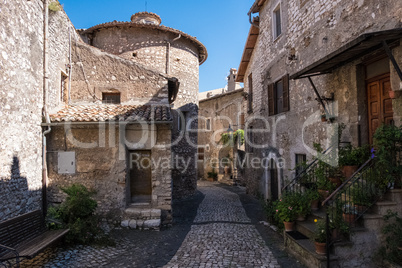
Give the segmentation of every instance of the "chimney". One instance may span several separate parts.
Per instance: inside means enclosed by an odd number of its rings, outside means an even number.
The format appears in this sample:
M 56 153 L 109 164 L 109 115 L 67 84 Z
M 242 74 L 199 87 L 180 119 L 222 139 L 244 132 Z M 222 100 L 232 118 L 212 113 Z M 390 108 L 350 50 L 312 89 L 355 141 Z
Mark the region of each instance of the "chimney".
M 228 92 L 233 91 L 236 89 L 236 81 L 235 83 L 237 73 L 237 69 L 233 68 L 231 68 L 230 71 L 230 73 L 228 77 L 227 76 L 228 80 Z

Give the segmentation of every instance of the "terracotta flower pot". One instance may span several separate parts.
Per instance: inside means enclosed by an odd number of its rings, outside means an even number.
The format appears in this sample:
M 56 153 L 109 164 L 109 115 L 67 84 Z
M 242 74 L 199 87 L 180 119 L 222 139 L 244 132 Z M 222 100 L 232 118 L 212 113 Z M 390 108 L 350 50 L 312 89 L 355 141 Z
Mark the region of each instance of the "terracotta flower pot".
M 319 202 L 318 198 L 317 200 L 312 200 L 311 203 L 311 209 L 314 211 L 318 210 Z
M 294 222 L 283 222 L 285 227 L 285 231 L 288 232 L 293 231 Z
M 338 177 L 330 177 L 329 179 L 331 182 L 332 183 L 336 185 L 336 188 L 339 188 L 341 186 L 342 182 L 342 180 Z
M 388 93 L 389 93 L 389 97 L 392 99 L 395 99 L 395 91 L 389 90 Z
M 331 232 L 331 240 L 334 241 L 340 241 L 341 239 L 341 231 L 338 229 L 332 229 Z
M 342 172 L 346 179 L 348 179 L 357 171 L 358 167 L 359 166 L 343 166 L 342 168 Z
M 330 194 L 331 193 L 327 190 L 324 190 L 318 189 L 318 191 L 324 201 Z
M 316 242 L 314 242 L 315 246 L 315 249 L 317 254 L 324 255 L 326 254 L 326 243 L 322 243 L 314 241 Z
M 356 214 L 348 213 L 347 214 L 343 213 L 343 217 L 344 221 L 350 225 L 350 226 L 354 227 L 355 225 L 355 220 L 357 216 Z

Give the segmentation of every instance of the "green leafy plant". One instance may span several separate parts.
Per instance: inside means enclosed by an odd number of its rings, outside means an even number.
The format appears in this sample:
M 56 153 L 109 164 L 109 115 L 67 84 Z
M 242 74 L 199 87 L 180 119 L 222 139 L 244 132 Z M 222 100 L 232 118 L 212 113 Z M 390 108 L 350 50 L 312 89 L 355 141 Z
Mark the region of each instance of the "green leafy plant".
M 402 126 L 383 125 L 378 127 L 373 137 L 374 141 L 374 148 L 372 157 L 375 157 L 376 162 L 375 165 L 376 169 L 380 170 L 383 183 L 388 185 L 390 183 L 396 183 L 398 187 L 402 186 L 401 180 L 402 178 Z
M 362 206 L 370 206 L 374 198 L 374 194 L 371 189 L 371 188 L 366 185 L 366 188 L 365 186 L 361 187 L 357 187 L 357 186 L 352 187 L 351 192 L 352 199 L 354 203 L 354 204 Z
M 54 1 L 50 2 L 48 7 L 50 11 L 56 12 L 62 10 L 62 7 L 58 1 Z
M 326 243 L 327 238 L 326 227 L 325 221 L 321 219 L 315 219 L 314 221 L 316 225 L 316 228 L 314 232 L 312 237 L 314 240 L 315 241 L 321 243 Z
M 218 176 L 218 173 L 214 171 L 216 170 L 213 168 L 212 171 L 211 171 L 207 173 L 208 177 L 213 179 L 216 180 Z
M 380 248 L 380 255 L 386 259 L 397 264 L 402 265 L 402 218 L 397 215 L 399 214 L 388 209 L 388 211 L 384 218 L 386 224 L 382 230 L 382 232 L 385 236 L 385 245 Z
M 98 203 L 91 197 L 96 193 L 88 190 L 85 186 L 78 184 L 74 184 L 68 187 L 62 188 L 60 189 L 67 194 L 67 198 L 60 206 L 56 207 L 50 208 L 48 214 L 48 218 L 61 222 L 61 224 L 51 224 L 51 227 L 56 228 L 69 228 L 70 230 L 66 237 L 66 241 L 69 243 L 88 244 L 94 243 L 105 240 L 104 234 L 102 230 L 99 226 L 99 219 L 95 212 Z
M 281 199 L 276 203 L 276 210 L 277 216 L 281 221 L 286 222 L 291 222 L 295 220 L 297 216 L 296 206 L 297 206 L 295 198 L 295 196 L 289 193 L 283 195 Z
M 327 208 L 327 212 L 329 216 L 329 227 L 330 231 L 335 229 L 340 231 L 340 233 L 344 235 L 348 235 L 350 230 L 348 224 L 346 224 L 343 218 L 343 204 L 341 201 L 337 201 Z
M 318 189 L 311 188 L 313 189 L 309 189 L 306 191 L 306 195 L 309 200 L 309 201 L 318 200 L 320 199 L 320 195 L 318 191 L 316 190 Z
M 243 129 L 239 129 L 231 133 L 223 133 L 221 134 L 220 143 L 221 143 L 225 145 L 234 145 L 232 144 L 238 143 L 240 146 L 244 144 L 245 140 L 244 134 L 244 130 Z
M 301 193 L 295 193 L 293 199 L 294 197 L 294 202 L 295 206 L 296 214 L 300 216 L 304 216 L 308 215 L 311 211 L 311 201 L 309 198 L 308 193 L 304 193 L 300 192 Z
M 360 166 L 366 162 L 369 159 L 370 155 L 370 149 L 368 145 L 363 146 L 359 147 L 354 147 L 350 145 L 344 147 L 339 149 L 339 166 Z

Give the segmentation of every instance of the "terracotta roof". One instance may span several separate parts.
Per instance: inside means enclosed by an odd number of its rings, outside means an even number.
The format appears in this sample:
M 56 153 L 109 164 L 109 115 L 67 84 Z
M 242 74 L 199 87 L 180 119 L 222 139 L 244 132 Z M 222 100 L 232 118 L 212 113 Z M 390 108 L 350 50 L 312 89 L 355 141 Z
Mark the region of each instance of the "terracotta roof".
M 259 30 L 256 26 L 251 25 L 247 39 L 244 49 L 243 53 L 236 77 L 236 82 L 244 82 L 244 76 L 248 67 L 253 51 L 259 35 Z
M 128 105 L 114 105 L 112 104 L 108 105 L 105 104 L 101 105 L 86 105 L 68 106 L 59 111 L 55 114 L 51 114 L 50 118 L 52 122 L 90 122 L 113 121 L 142 121 L 151 122 L 155 121 L 162 122 L 168 122 L 172 121 L 170 107 L 163 105 L 146 105 L 142 106 Z
M 181 31 L 162 25 L 144 24 L 142 23 L 130 22 L 114 21 L 112 22 L 100 24 L 94 26 L 79 33 L 82 34 L 88 34 L 100 29 L 104 28 L 115 27 L 134 27 L 145 28 L 156 29 L 167 32 L 171 32 L 177 34 L 181 34 L 181 36 L 189 40 L 194 43 L 198 47 L 199 53 L 199 64 L 201 65 L 207 59 L 208 55 L 206 47 L 195 37 L 189 35 Z
M 265 0 L 256 0 L 250 9 L 249 13 L 255 13 L 259 12 L 261 8 L 264 4 L 267 1 Z

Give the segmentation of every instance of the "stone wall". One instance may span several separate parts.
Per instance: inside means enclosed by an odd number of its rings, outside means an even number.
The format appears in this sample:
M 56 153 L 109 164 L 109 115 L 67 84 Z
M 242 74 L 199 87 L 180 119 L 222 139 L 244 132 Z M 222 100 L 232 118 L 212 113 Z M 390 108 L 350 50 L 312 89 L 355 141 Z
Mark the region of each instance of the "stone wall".
M 26 1 L 19 0 L 13 1 L 3 1 L 0 13 L 0 49 L 1 53 L 0 70 L 1 77 L 0 84 L 0 111 L 2 131 L 0 133 L 0 221 L 17 216 L 30 211 L 41 208 L 42 190 L 42 129 L 40 125 L 42 121 L 43 91 L 43 3 L 39 0 Z M 54 107 L 59 105 L 60 79 L 60 68 L 65 70 L 65 63 L 68 63 L 68 28 L 71 27 L 74 36 L 74 28 L 63 11 L 49 13 L 49 78 L 48 107 Z
M 141 139 L 142 131 L 135 132 L 135 126 L 121 126 L 117 123 L 107 124 L 75 125 L 54 127 L 50 135 L 50 141 L 48 147 L 49 180 L 48 193 L 49 203 L 61 203 L 66 196 L 59 187 L 66 187 L 74 183 L 79 183 L 84 185 L 88 188 L 96 191 L 95 199 L 98 203 L 98 212 L 108 219 L 121 220 L 124 210 L 132 202 L 126 197 L 129 193 L 127 181 L 130 164 L 125 151 L 129 149 L 124 143 L 123 137 L 133 143 Z M 157 208 L 170 213 L 171 209 L 171 172 L 169 167 L 152 164 L 152 199 L 150 208 Z M 155 163 L 171 158 L 171 153 L 168 146 L 170 142 L 170 125 L 157 125 L 153 136 L 149 135 L 146 143 L 142 144 L 141 150 L 151 150 L 151 156 Z M 70 174 L 58 174 L 58 152 L 74 152 L 76 167 L 74 172 Z M 130 135 L 127 131 L 131 131 Z
M 73 69 L 71 87 L 71 103 L 90 102 L 98 103 L 102 101 L 102 93 L 114 93 L 119 92 L 121 96 L 121 103 L 124 104 L 164 103 L 168 104 L 168 77 L 156 71 L 145 68 L 144 66 L 108 53 L 103 52 L 98 49 L 82 43 L 74 43 L 72 51 L 73 55 L 72 65 Z
M 198 177 L 204 179 L 208 179 L 208 172 L 211 172 L 213 168 L 213 163 L 219 160 L 223 152 L 229 151 L 228 147 L 219 142 L 222 133 L 226 133 L 229 126 L 234 130 L 245 128 L 241 119 L 245 112 L 245 99 L 243 90 L 237 90 L 220 95 L 219 95 L 200 101 L 199 122 L 199 126 L 198 143 L 199 147 L 204 147 L 204 161 L 198 161 Z M 218 165 L 213 169 L 223 177 L 223 168 Z M 207 119 L 211 120 L 211 130 L 206 129 L 206 121 Z M 230 151 L 231 157 L 233 157 L 233 151 Z M 226 157 L 226 153 L 224 153 L 223 157 Z
M 298 0 L 286 1 L 266 1 L 259 13 L 260 19 L 260 33 L 249 65 L 245 75 L 245 90 L 249 92 L 247 76 L 252 73 L 253 83 L 253 113 L 248 114 L 248 121 L 253 128 L 263 128 L 267 132 L 254 135 L 254 141 L 264 147 L 253 151 L 250 155 L 259 158 L 272 158 L 283 166 L 278 170 L 280 178 L 280 188 L 294 176 L 292 170 L 295 166 L 295 154 L 306 154 L 310 160 L 313 142 L 320 142 L 324 147 L 328 147 L 326 140 L 337 124 L 345 122 L 346 128 L 342 137 L 342 141 L 348 141 L 355 145 L 368 142 L 367 125 L 367 104 L 364 73 L 361 64 L 364 59 L 360 59 L 335 70 L 332 74 L 325 75 L 312 78 L 321 96 L 329 97 L 333 92 L 335 101 L 327 104 L 331 113 L 336 115 L 335 124 L 322 123 L 319 118 L 321 111 L 319 103 L 315 100 L 316 96 L 307 79 L 293 80 L 289 81 L 290 111 L 273 116 L 268 116 L 267 85 L 277 81 L 286 74 L 292 74 L 334 51 L 363 33 L 396 28 L 401 26 L 402 7 L 398 1 L 381 2 L 370 0 L 348 1 L 344 0 L 332 1 L 302 1 Z M 274 9 L 281 3 L 282 34 L 274 40 L 272 20 Z M 263 168 L 250 168 L 247 172 L 253 181 L 255 190 L 261 189 L 265 179 Z M 391 70 L 391 79 L 394 90 L 399 78 Z M 398 61 L 402 63 L 398 47 L 393 49 Z M 261 120 L 251 120 L 255 116 L 260 116 L 266 119 L 265 123 Z M 395 114 L 397 123 L 401 115 Z M 394 100 L 394 105 L 398 106 L 399 100 Z
M 163 30 L 152 28 L 130 25 L 132 26 L 112 27 L 110 28 L 106 27 L 98 29 L 92 33 L 88 42 L 95 47 L 145 66 L 178 79 L 180 83 L 179 91 L 173 107 L 174 123 L 172 131 L 172 150 L 174 159 L 179 157 L 190 163 L 189 167 L 185 169 L 180 168 L 176 168 L 172 171 L 173 181 L 173 198 L 181 198 L 192 194 L 196 191 L 197 169 L 196 163 L 197 151 L 198 101 L 199 69 L 199 52 L 197 46 L 186 37 L 176 34 L 165 29 Z M 179 118 L 186 121 L 188 127 L 179 130 L 178 125 Z

